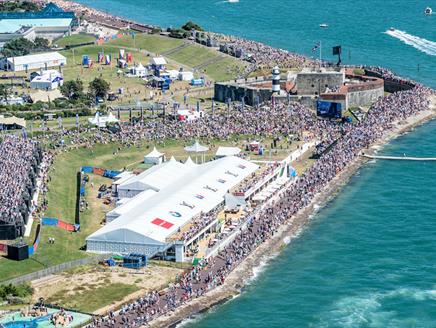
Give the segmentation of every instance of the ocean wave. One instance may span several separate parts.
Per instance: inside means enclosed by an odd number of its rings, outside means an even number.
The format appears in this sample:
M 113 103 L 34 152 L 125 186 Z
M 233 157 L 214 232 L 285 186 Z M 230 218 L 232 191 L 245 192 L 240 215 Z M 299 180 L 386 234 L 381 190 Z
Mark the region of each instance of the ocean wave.
M 393 37 L 398 39 L 404 43 L 411 46 L 420 51 L 432 56 L 436 56 L 436 42 L 431 41 L 420 37 L 409 34 L 407 32 L 399 30 L 387 30 L 385 33 Z
M 399 288 L 394 290 L 383 292 L 368 293 L 361 295 L 343 297 L 334 304 L 328 311 L 321 314 L 320 319 L 319 327 L 341 327 L 348 328 L 365 326 L 366 327 L 383 327 L 400 326 L 402 319 L 397 316 L 398 312 L 391 310 L 384 310 L 384 305 L 389 302 L 410 301 L 415 301 L 420 302 L 436 300 L 436 289 L 431 289 L 425 290 L 413 288 Z

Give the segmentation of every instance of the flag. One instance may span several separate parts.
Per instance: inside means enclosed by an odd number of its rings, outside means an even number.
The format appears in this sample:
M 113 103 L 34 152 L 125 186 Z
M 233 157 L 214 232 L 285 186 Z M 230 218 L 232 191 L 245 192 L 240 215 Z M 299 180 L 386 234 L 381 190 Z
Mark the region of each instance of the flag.
M 312 52 L 315 52 L 320 46 L 320 42 L 317 42 L 312 49 Z

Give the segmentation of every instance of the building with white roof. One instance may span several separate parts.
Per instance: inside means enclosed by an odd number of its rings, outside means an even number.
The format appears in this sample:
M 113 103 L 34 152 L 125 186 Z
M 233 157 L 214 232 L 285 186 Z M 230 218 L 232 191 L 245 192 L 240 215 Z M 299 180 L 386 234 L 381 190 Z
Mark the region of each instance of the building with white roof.
M 63 66 L 67 65 L 67 61 L 66 57 L 57 52 L 50 52 L 48 53 L 42 53 L 30 55 L 14 57 L 4 58 L 1 61 L 1 67 L 5 70 L 17 72 L 18 71 L 24 71 L 43 68 L 47 70 L 48 67 Z
M 63 80 L 64 82 L 63 76 L 59 71 L 55 70 L 49 70 L 45 71 L 41 71 L 43 72 L 41 74 L 36 76 L 32 79 L 30 83 L 30 87 L 33 89 L 38 89 L 45 90 L 47 91 L 56 89 L 61 86 L 63 85 Z
M 69 34 L 74 26 L 78 23 L 74 12 L 66 12 L 53 3 L 49 3 L 40 12 L 0 12 L 0 42 L 7 42 L 16 38 L 22 37 L 32 41 L 37 37 L 43 37 L 49 39 L 53 39 L 65 34 Z
M 88 251 L 99 253 L 140 253 L 152 257 L 158 254 L 162 254 L 169 249 L 174 248 L 177 262 L 183 260 L 185 241 L 175 240 L 170 237 L 179 231 L 183 226 L 202 213 L 207 213 L 224 203 L 225 195 L 233 188 L 258 169 L 258 165 L 237 157 L 227 157 L 199 165 L 191 163 L 186 164 L 170 161 L 154 167 L 142 174 L 138 175 L 134 182 L 146 186 L 155 186 L 159 183 L 159 191 L 147 189 L 113 211 L 111 215 L 112 221 L 91 235 L 86 239 Z

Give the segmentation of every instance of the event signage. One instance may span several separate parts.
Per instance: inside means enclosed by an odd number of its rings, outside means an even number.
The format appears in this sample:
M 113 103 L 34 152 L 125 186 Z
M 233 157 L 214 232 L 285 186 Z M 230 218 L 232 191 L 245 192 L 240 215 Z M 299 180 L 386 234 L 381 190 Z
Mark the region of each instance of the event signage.
M 155 218 L 151 223 L 155 224 L 156 225 L 166 229 L 170 229 L 174 224 L 171 223 L 167 221 L 163 220 L 159 218 Z
M 179 218 L 182 216 L 179 212 L 173 211 L 168 212 L 174 217 Z

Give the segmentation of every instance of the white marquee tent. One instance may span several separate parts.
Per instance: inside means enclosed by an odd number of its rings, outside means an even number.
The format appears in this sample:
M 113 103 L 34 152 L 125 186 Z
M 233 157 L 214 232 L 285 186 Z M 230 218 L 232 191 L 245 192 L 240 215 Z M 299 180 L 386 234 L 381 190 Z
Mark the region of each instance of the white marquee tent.
M 258 169 L 257 165 L 237 157 L 227 157 L 213 161 L 200 165 L 190 165 L 180 164 L 188 169 L 182 174 L 178 165 L 170 166 L 173 175 L 178 177 L 151 196 L 146 195 L 144 200 L 139 201 L 139 197 L 126 203 L 120 207 L 120 215 L 111 222 L 91 235 L 87 239 L 87 251 L 101 253 L 129 253 L 134 252 L 144 254 L 151 257 L 173 245 L 168 239 L 171 235 L 175 233 L 184 225 L 201 212 L 206 213 L 224 201 L 224 197 L 228 191 Z M 152 168 L 164 169 L 166 163 Z M 147 183 L 145 178 L 143 183 Z

